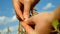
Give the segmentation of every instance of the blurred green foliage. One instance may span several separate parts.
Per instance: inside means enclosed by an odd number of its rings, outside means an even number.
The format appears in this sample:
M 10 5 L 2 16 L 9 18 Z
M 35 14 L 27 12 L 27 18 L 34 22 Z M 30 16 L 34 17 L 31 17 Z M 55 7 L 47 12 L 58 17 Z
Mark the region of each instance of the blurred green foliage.
M 52 23 L 53 28 L 54 28 L 53 32 L 57 32 L 57 34 L 60 34 L 60 24 L 58 19 L 54 19 Z

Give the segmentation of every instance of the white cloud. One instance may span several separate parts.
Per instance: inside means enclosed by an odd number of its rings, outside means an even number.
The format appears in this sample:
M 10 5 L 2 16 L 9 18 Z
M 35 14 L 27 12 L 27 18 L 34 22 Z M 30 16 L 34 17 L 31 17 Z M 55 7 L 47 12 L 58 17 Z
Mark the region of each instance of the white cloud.
M 14 25 L 16 26 L 10 26 L 9 29 L 12 31 L 14 31 L 18 29 L 18 25 Z M 7 32 L 7 30 L 8 28 L 6 28 L 2 31 Z
M 48 3 L 47 5 L 42 8 L 45 10 L 53 7 L 55 6 L 51 3 Z
M 11 34 L 15 33 L 16 34 L 18 29 L 18 25 L 14 25 L 16 26 L 11 26 L 9 27 Z M 0 31 L 2 34 L 6 34 L 7 33 L 7 29 L 9 28 L 4 28 L 6 29 L 0 30 Z
M 17 20 L 15 15 L 11 17 L 1 16 L 0 17 L 0 23 L 8 23 L 13 22 Z

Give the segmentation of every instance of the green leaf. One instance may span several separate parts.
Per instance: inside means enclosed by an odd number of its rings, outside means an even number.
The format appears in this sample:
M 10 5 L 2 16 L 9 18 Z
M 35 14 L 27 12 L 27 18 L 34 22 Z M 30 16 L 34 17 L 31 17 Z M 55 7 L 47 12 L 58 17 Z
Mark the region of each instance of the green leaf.
M 52 25 L 57 31 L 57 29 L 59 22 L 57 19 L 54 19 L 52 23 Z

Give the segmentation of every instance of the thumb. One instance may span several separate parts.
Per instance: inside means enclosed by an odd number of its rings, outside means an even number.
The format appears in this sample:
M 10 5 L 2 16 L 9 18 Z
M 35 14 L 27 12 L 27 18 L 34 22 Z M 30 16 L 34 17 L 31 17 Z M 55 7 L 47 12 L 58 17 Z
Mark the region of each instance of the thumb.
M 29 33 L 35 31 L 31 28 L 33 27 L 30 27 L 27 23 L 23 22 L 20 24 L 25 28 L 26 32 L 28 32 Z

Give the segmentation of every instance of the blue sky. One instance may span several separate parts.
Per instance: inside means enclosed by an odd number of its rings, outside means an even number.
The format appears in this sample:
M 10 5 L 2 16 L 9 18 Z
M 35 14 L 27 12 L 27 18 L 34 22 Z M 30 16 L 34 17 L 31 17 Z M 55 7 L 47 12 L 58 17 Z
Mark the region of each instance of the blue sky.
M 0 32 L 4 32 L 1 34 L 5 34 L 3 33 L 6 32 L 7 27 L 9 26 L 10 28 L 13 32 L 13 33 L 17 34 L 18 21 L 15 16 L 14 8 L 13 7 L 12 0 L 0 0 Z M 42 12 L 45 11 L 43 12 L 48 11 L 46 12 L 52 11 L 57 8 L 60 4 L 60 0 L 41 0 L 35 7 L 37 10 L 37 12 Z M 15 29 L 15 30 L 14 31 L 14 29 Z M 12 33 L 11 32 L 11 34 L 12 34 Z

